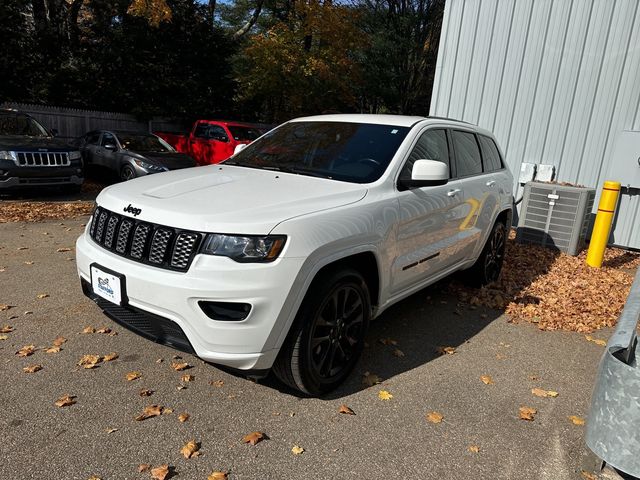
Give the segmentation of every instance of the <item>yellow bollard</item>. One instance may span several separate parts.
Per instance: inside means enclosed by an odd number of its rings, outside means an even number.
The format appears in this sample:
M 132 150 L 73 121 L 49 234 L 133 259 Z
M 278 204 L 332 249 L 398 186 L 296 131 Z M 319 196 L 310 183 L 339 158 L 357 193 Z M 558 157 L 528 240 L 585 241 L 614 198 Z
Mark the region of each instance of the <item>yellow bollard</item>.
M 605 181 L 603 187 L 596 217 L 590 241 L 586 262 L 590 267 L 600 268 L 602 265 L 604 253 L 608 240 L 621 186 L 620 182 L 609 181 Z

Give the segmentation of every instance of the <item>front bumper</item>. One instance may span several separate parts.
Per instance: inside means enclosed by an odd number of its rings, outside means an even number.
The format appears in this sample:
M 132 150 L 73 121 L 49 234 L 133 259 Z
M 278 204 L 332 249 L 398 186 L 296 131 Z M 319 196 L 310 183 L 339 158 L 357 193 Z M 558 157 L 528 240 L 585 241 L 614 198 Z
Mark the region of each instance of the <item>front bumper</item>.
M 126 279 L 126 296 L 131 310 L 148 314 L 152 324 L 154 316 L 175 323 L 183 333 L 188 344 L 177 345 L 175 340 L 164 338 L 162 332 L 158 335 L 147 334 L 139 328 L 133 329 L 146 336 L 182 349 L 192 348 L 197 356 L 207 361 L 243 370 L 265 370 L 271 368 L 279 350 L 275 342 L 288 317 L 281 314 L 288 296 L 298 294 L 294 290 L 294 281 L 303 263 L 303 259 L 293 258 L 281 258 L 272 263 L 239 264 L 228 258 L 197 254 L 187 272 L 177 272 L 142 264 L 116 255 L 95 244 L 85 233 L 76 242 L 76 258 L 79 277 L 90 286 L 90 265 L 94 263 L 123 275 Z M 243 321 L 220 321 L 209 318 L 198 305 L 199 301 L 234 302 L 251 304 L 251 311 Z
M 82 166 L 80 160 L 73 160 L 69 166 L 57 166 L 53 167 L 45 166 L 41 167 L 37 166 L 31 167 L 17 166 L 13 161 L 5 160 L 0 160 L 0 190 L 4 190 L 37 186 L 49 186 L 82 185 L 84 178 Z

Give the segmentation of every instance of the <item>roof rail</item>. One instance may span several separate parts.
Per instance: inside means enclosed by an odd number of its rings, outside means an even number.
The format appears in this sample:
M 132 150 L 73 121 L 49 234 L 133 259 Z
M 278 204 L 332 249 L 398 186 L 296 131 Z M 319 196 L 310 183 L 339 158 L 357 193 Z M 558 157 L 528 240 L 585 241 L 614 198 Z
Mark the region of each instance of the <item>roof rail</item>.
M 429 116 L 426 118 L 433 119 L 437 119 L 442 120 L 453 121 L 470 125 L 476 125 L 469 122 L 457 119 L 447 117 L 439 116 Z

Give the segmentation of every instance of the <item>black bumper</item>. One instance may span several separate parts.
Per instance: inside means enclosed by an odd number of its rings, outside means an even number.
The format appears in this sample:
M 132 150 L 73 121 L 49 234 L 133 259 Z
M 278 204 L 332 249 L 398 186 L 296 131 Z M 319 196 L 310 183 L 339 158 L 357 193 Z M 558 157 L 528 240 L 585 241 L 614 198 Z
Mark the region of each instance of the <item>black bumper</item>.
M 163 317 L 149 313 L 131 306 L 119 306 L 112 303 L 93 293 L 91 286 L 86 280 L 81 279 L 83 293 L 97 304 L 103 311 L 109 317 L 122 326 L 138 334 L 155 342 L 170 346 L 177 349 L 192 354 L 196 354 L 184 332 L 179 325 L 172 321 Z
M 7 160 L 0 160 L 0 191 L 18 188 L 41 186 L 49 186 L 82 185 L 84 178 L 84 172 L 80 161 L 72 161 L 70 166 L 35 166 L 31 167 L 17 166 L 13 161 Z

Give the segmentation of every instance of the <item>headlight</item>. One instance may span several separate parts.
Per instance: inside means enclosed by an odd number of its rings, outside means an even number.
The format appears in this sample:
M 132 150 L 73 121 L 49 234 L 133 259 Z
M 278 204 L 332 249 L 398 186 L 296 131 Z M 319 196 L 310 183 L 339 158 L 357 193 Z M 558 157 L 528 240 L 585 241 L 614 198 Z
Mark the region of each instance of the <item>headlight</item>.
M 69 159 L 72 160 L 76 160 L 81 159 L 81 155 L 80 151 L 73 151 L 69 152 Z
M 134 162 L 140 167 L 146 170 L 154 171 L 155 172 L 160 172 L 167 171 L 169 170 L 165 167 L 160 166 L 148 163 L 138 159 L 133 158 Z
M 282 250 L 286 240 L 286 236 L 235 236 L 220 234 L 209 234 L 206 238 L 201 249 L 201 253 L 220 256 L 226 256 L 238 262 L 270 262 L 276 259 Z
M 0 151 L 0 160 L 10 160 L 15 161 L 15 159 L 12 152 L 8 151 Z

